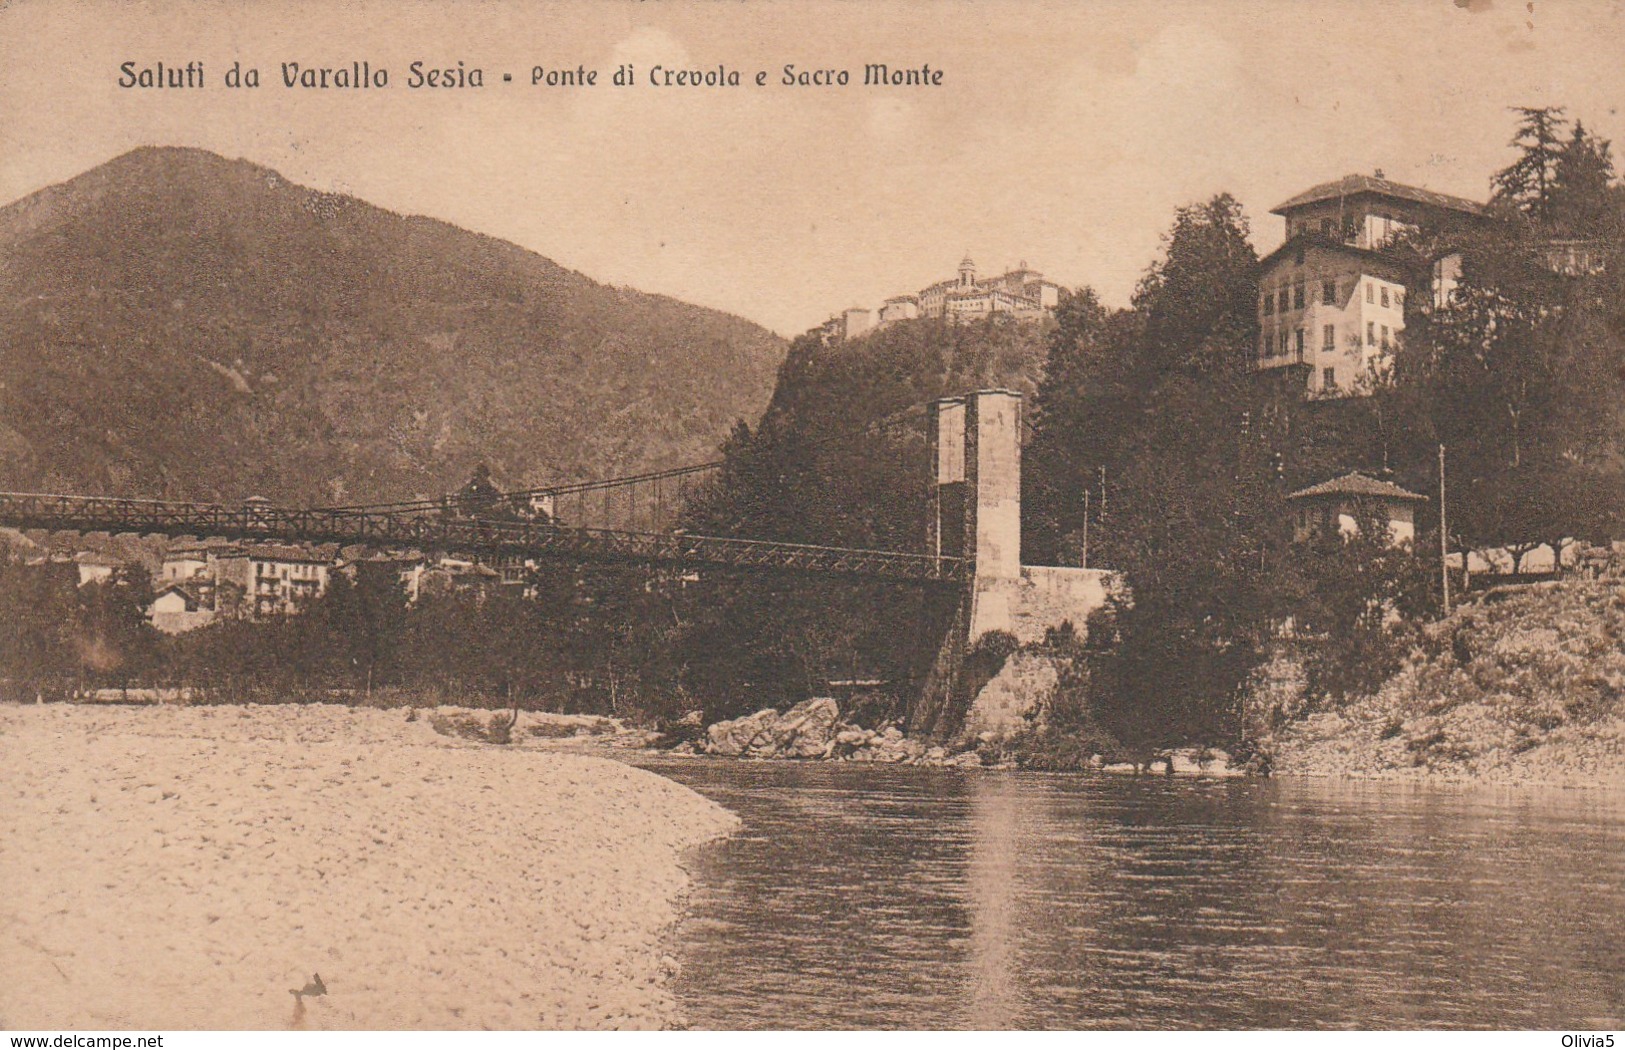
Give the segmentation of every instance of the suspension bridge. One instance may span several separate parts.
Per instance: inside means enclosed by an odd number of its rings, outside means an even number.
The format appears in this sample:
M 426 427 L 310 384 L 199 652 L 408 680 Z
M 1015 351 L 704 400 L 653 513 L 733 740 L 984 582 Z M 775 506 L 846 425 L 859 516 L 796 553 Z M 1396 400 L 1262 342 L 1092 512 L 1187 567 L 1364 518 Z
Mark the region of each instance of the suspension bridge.
M 939 585 L 962 589 L 968 601 L 968 637 L 1001 628 L 1029 641 L 1066 619 L 1080 627 L 1090 611 L 1104 603 L 1108 576 L 1100 570 L 1026 566 L 1020 562 L 1020 395 L 1009 390 L 984 390 L 904 410 L 869 426 L 874 431 L 924 420 L 930 451 L 934 511 L 923 551 L 875 550 L 735 537 L 688 534 L 672 526 L 694 487 L 719 468 L 718 463 L 506 493 L 471 494 L 385 504 L 285 509 L 254 498 L 239 505 L 60 494 L 0 493 L 0 526 L 32 530 L 353 545 L 437 550 L 496 560 L 561 559 L 575 562 L 783 572 Z

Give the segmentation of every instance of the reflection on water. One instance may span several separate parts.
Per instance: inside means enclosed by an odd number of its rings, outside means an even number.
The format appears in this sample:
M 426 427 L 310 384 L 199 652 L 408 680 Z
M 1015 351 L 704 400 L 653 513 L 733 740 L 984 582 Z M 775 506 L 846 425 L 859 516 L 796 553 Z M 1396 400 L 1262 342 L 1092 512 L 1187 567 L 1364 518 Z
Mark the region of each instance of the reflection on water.
M 696 1028 L 1426 1027 L 1593 1028 L 1625 1025 L 1625 800 L 1593 794 L 1281 781 L 1198 781 L 1161 778 L 1071 777 L 845 765 L 657 760 L 647 764 L 730 807 L 745 820 L 738 836 L 698 852 L 677 991 Z

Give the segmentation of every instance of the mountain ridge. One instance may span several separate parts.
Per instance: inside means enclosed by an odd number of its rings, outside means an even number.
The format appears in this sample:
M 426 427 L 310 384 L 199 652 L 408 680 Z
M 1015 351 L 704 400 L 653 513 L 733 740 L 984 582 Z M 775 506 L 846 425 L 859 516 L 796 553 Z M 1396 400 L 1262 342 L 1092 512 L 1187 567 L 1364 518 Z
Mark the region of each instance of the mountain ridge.
M 292 183 L 270 168 L 185 147 L 143 147 L 0 208 L 0 486 L 177 498 L 232 499 L 258 493 L 281 502 L 360 502 L 432 495 L 455 489 L 481 460 L 510 488 L 610 475 L 711 458 L 736 419 L 754 420 L 768 401 L 785 345 L 780 337 L 743 319 L 666 297 L 605 285 L 507 241 Z

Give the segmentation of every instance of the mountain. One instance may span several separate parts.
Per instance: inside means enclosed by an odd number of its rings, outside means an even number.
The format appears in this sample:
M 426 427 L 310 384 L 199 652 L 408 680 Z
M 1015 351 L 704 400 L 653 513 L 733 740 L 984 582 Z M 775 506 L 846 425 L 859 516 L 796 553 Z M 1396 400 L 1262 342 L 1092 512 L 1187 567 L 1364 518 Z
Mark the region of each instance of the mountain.
M 656 295 L 603 285 L 514 245 L 426 218 L 400 216 L 355 199 L 299 187 L 269 169 L 194 149 L 142 148 L 0 209 L 0 488 L 233 501 L 255 493 L 286 504 L 375 502 L 452 492 L 482 460 L 508 489 L 613 475 L 711 459 L 735 420 L 755 420 L 767 403 L 786 347 L 779 337 L 742 319 Z

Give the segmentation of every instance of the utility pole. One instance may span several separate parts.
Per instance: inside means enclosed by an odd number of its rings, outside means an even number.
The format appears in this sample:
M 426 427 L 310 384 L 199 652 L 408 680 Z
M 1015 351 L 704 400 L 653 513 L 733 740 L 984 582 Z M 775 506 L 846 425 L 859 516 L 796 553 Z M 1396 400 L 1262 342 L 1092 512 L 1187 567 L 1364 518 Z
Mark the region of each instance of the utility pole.
M 1446 506 L 1446 446 L 1441 442 L 1438 449 L 1439 467 L 1439 522 L 1441 565 L 1442 604 L 1444 616 L 1448 616 L 1451 610 L 1450 593 L 1450 582 L 1448 570 L 1448 536 Z
M 1084 498 L 1084 512 L 1082 534 L 1082 552 L 1081 567 L 1087 568 L 1089 563 L 1088 559 L 1089 551 L 1089 523 L 1091 496 L 1091 490 L 1086 488 L 1083 494 Z

